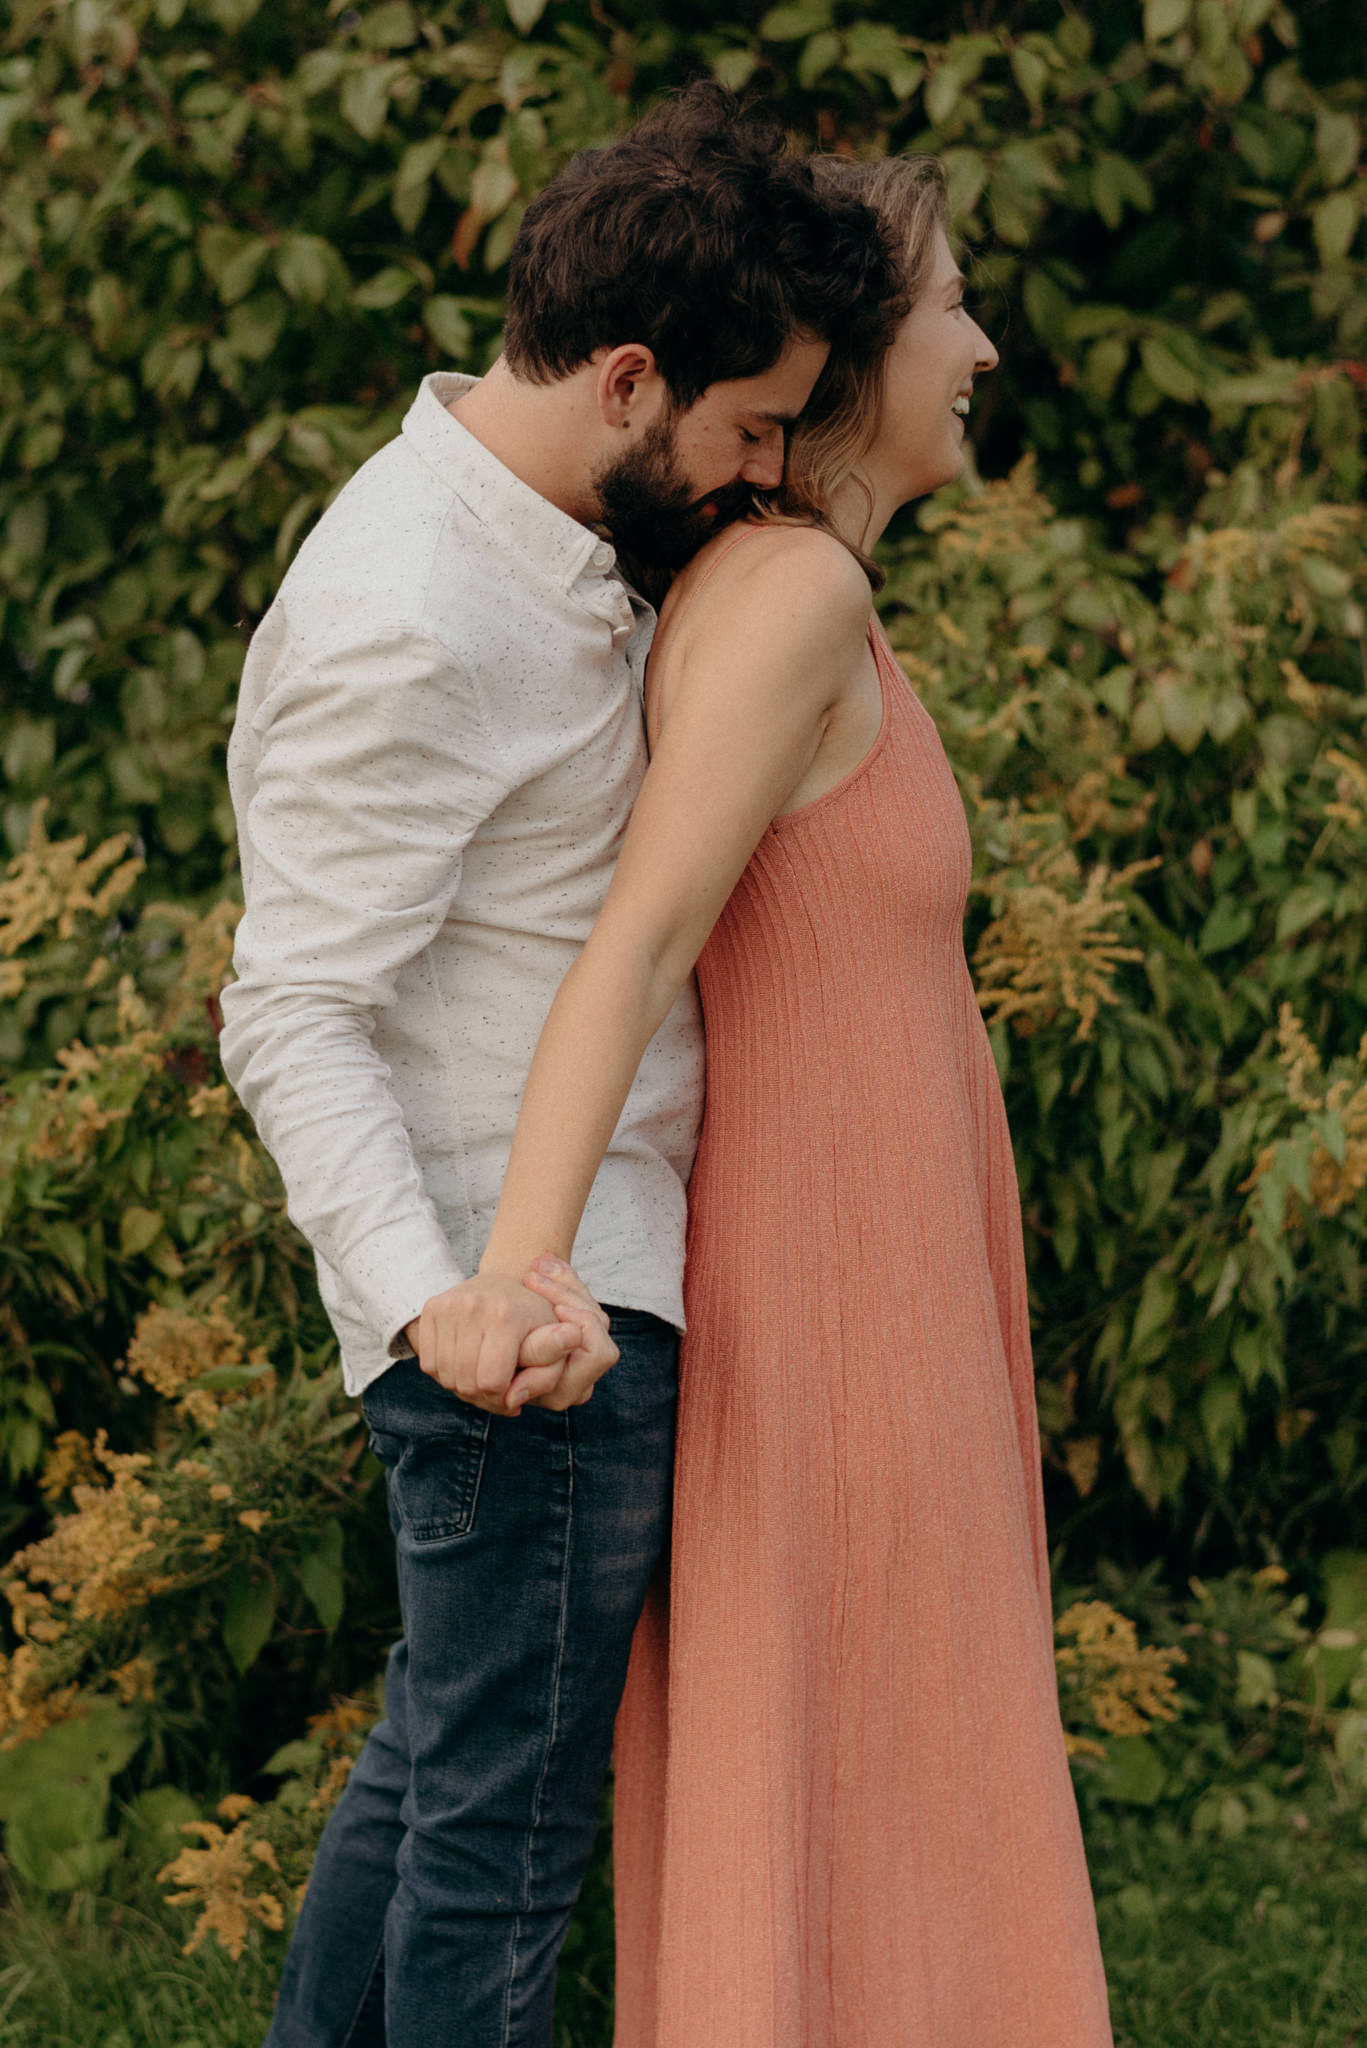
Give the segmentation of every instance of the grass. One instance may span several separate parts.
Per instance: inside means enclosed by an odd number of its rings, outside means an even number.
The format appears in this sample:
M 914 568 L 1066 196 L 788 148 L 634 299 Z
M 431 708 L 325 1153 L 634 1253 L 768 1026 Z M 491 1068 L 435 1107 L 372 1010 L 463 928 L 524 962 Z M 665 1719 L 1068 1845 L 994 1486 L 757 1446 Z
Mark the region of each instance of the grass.
M 1339 1814 L 1325 1798 L 1238 1837 L 1190 1836 L 1148 1813 L 1106 1811 L 1091 1822 L 1089 1847 L 1118 2048 L 1367 2048 L 1367 1944 L 1362 1933 L 1367 1894 L 1367 1849 L 1356 1815 Z M 236 1964 L 210 1944 L 188 1959 L 181 1952 L 188 1919 L 160 1908 L 148 1871 L 124 1865 L 112 1872 L 103 1892 L 60 1901 L 16 1890 L 0 1925 L 0 2048 L 260 2048 L 281 1950 L 265 1937 Z M 610 2048 L 610 1896 L 602 1841 L 563 1956 L 554 2048 Z
M 1093 1826 L 1088 1844 L 1118 2048 L 1367 2048 L 1367 1945 L 1363 1933 L 1367 1893 L 1367 1848 L 1356 1816 L 1337 1815 L 1326 1807 L 1314 1816 L 1287 1811 L 1278 1823 L 1231 1838 L 1184 1836 L 1168 1824 L 1131 1813 Z

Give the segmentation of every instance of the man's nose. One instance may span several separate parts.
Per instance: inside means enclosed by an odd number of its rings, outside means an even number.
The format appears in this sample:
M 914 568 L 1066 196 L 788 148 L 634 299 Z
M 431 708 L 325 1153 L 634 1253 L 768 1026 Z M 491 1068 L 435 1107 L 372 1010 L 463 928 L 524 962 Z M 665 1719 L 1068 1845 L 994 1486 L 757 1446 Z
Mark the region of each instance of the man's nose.
M 771 444 L 767 444 L 749 457 L 740 472 L 741 479 L 761 489 L 775 489 L 782 481 L 785 451 L 784 439 L 780 436 Z

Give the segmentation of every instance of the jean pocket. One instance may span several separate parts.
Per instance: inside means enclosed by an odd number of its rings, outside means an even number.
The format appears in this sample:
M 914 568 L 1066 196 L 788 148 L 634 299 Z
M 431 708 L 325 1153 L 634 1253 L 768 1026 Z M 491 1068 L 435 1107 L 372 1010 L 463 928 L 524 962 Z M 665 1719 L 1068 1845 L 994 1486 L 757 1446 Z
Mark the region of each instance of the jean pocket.
M 407 1536 L 417 1545 L 468 1535 L 473 1528 L 488 1439 L 489 1415 L 471 1408 L 467 1417 L 453 1418 L 456 1426 L 419 1437 L 399 1437 L 379 1429 L 371 1429 L 371 1445 L 386 1467 L 389 1495 Z

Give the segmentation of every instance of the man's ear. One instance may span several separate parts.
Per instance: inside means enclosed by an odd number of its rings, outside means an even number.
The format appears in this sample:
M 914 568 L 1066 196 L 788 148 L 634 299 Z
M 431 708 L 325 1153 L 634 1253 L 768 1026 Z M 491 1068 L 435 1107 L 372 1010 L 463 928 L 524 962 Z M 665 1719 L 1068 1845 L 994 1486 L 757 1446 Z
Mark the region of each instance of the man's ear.
M 644 344 L 625 343 L 606 353 L 598 364 L 595 390 L 600 416 L 605 426 L 616 432 L 650 424 L 657 415 L 662 395 L 662 382 L 652 350 Z

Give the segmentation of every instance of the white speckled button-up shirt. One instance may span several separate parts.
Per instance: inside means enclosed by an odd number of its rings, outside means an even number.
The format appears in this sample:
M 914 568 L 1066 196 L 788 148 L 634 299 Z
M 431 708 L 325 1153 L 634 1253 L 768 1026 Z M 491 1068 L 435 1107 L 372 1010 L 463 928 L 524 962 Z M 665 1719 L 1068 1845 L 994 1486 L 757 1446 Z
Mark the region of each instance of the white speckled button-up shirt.
M 223 1004 L 222 1062 L 285 1179 L 290 1215 L 315 1249 L 323 1298 L 339 1336 L 347 1389 L 357 1393 L 408 1348 L 401 1332 L 429 1297 L 475 1271 L 494 1216 L 526 1074 L 550 1002 L 597 916 L 646 762 L 640 684 L 655 615 L 615 575 L 612 549 L 513 475 L 444 409 L 473 380 L 438 374 L 425 379 L 396 439 L 361 467 L 304 543 L 248 650 L 228 762 L 247 902 Z M 600 1300 L 651 1311 L 680 1326 L 685 1200 L 702 1104 L 702 1025 L 691 983 L 650 1045 L 592 1192 L 574 1248 L 575 1267 Z

